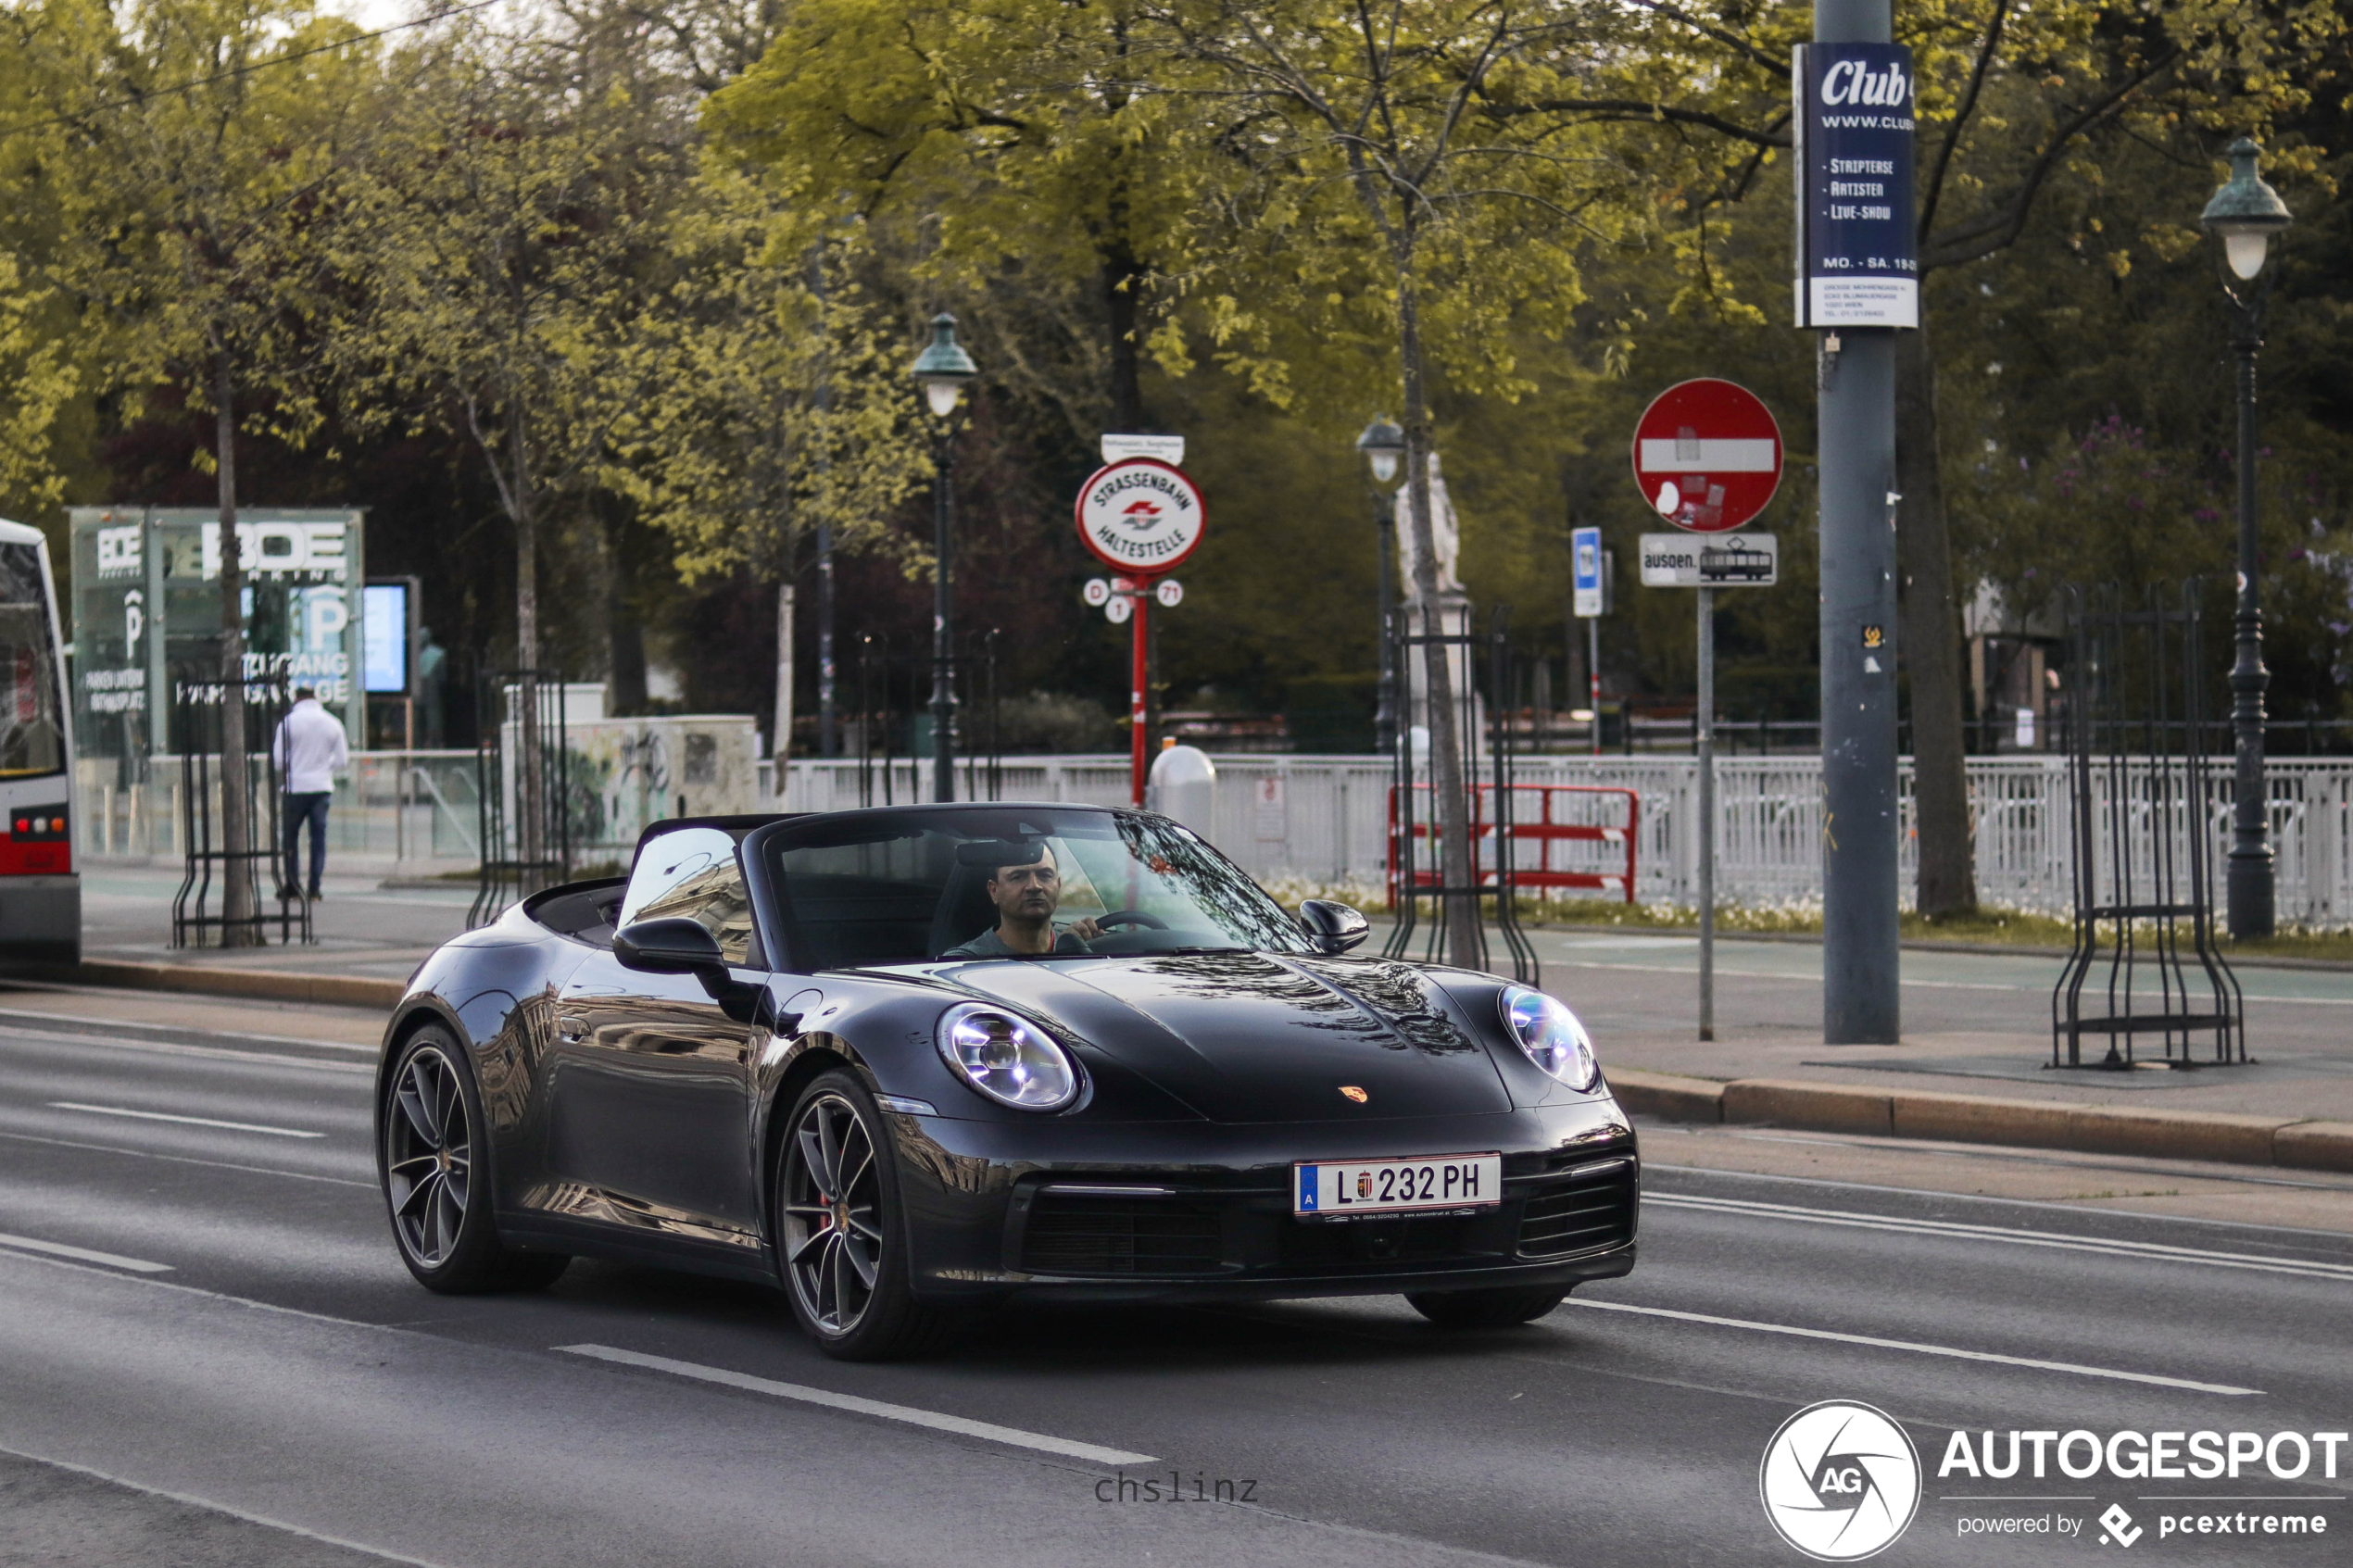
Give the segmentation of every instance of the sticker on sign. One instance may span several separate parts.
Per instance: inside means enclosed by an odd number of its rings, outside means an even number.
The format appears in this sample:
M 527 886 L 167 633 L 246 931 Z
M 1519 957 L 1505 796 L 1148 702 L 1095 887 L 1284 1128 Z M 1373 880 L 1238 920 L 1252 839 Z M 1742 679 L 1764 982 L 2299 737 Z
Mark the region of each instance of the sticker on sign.
M 1777 582 L 1778 552 L 1776 536 L 1766 534 L 1742 534 L 1713 538 L 1679 534 L 1644 533 L 1641 538 L 1641 580 L 1644 586 L 1681 587 L 1769 586 Z

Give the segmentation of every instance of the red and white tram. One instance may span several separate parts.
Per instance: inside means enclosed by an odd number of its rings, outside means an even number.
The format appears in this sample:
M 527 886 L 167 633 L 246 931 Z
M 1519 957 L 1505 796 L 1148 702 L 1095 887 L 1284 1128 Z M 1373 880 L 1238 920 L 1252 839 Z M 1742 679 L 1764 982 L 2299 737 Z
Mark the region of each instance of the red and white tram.
M 46 541 L 38 529 L 0 520 L 0 961 L 78 962 L 81 941 L 81 894 L 69 828 L 74 756 L 57 592 Z

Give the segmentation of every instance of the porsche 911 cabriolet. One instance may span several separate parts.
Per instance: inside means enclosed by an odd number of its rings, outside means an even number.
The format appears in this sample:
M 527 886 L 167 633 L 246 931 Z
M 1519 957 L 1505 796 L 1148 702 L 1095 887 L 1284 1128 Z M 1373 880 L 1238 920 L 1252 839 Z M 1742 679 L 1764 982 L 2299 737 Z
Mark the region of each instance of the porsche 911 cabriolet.
M 1635 1263 L 1637 1143 L 1572 1010 L 1545 993 L 1472 971 L 1354 955 L 1368 923 L 1345 905 L 1308 899 L 1294 916 L 1192 832 L 1148 811 L 991 803 L 661 822 L 644 834 L 627 876 L 550 888 L 439 948 L 416 972 L 385 1031 L 375 1111 L 380 1175 L 398 1254 L 419 1283 L 446 1294 L 547 1286 L 578 1255 L 779 1285 L 802 1329 L 829 1355 L 864 1360 L 922 1352 L 988 1309 L 1017 1301 L 1223 1300 L 1397 1293 L 1441 1326 L 1510 1325 L 1548 1312 L 1579 1282 L 1626 1274 Z

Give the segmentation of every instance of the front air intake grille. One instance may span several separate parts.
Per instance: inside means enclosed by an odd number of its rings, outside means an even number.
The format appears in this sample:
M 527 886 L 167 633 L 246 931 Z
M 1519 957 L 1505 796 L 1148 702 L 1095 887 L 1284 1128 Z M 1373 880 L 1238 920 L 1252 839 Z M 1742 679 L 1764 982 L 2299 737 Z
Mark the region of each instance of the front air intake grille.
M 1594 1161 L 1542 1184 L 1530 1192 L 1523 1211 L 1517 1251 L 1523 1258 L 1549 1258 L 1613 1248 L 1632 1241 L 1635 1232 L 1638 1171 L 1631 1158 Z
M 1208 1273 L 1222 1267 L 1220 1209 L 1216 1204 L 1172 1198 L 1129 1198 L 1048 1194 L 1035 1198 L 1024 1234 L 1020 1267 L 1026 1273 L 1058 1275 L 1123 1276 Z

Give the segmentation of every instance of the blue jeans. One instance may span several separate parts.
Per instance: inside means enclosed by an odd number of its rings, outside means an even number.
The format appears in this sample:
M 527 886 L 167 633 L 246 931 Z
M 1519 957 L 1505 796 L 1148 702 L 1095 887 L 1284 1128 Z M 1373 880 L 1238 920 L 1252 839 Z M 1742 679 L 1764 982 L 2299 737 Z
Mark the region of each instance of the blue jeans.
M 283 798 L 285 870 L 285 885 L 298 890 L 306 885 L 301 880 L 297 838 L 306 822 L 309 827 L 309 874 L 306 886 L 312 897 L 319 895 L 326 855 L 325 831 L 332 791 L 284 794 Z

